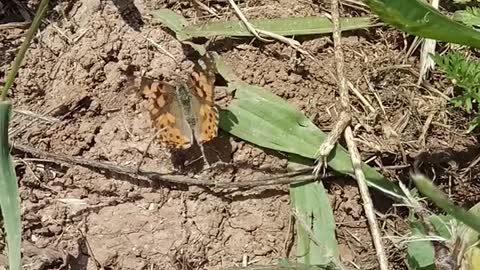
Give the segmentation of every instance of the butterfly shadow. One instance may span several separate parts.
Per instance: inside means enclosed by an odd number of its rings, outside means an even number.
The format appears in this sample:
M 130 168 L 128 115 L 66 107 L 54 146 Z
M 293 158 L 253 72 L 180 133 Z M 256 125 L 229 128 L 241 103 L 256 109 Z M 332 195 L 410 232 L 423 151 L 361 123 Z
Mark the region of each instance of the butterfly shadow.
M 119 13 L 121 17 L 127 25 L 128 25 L 133 29 L 138 32 L 140 31 L 144 24 L 141 13 L 135 5 L 133 0 L 112 0 L 112 2 L 118 10 Z
M 227 136 L 221 133 L 219 136 L 213 139 L 206 144 L 200 145 L 197 143 L 193 144 L 190 148 L 182 150 L 177 150 L 172 153 L 171 157 L 171 161 L 174 167 L 181 172 L 198 173 L 209 167 L 214 167 L 218 164 L 227 164 L 231 162 L 232 156 L 232 147 Z M 203 148 L 203 154 L 202 151 L 202 146 Z

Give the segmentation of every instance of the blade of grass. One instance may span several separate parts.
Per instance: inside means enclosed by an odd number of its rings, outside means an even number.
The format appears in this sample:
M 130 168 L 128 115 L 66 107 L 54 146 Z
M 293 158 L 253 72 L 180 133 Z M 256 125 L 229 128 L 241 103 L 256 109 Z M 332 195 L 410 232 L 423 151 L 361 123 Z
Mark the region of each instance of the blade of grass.
M 323 17 L 288 17 L 286 18 L 279 18 L 264 20 L 249 20 L 256 28 L 275 33 L 284 36 L 292 36 L 332 33 L 332 24 L 329 18 Z M 252 36 L 252 33 L 245 28 L 241 21 L 225 21 L 221 22 L 212 22 L 196 25 L 189 25 L 181 31 L 190 37 L 232 36 L 240 36 L 238 37 Z M 368 17 L 355 17 L 351 18 L 340 18 L 342 31 L 361 29 L 381 25 L 377 23 L 374 23 L 372 18 Z
M 480 47 L 480 32 L 477 31 L 460 23 L 450 19 L 423 1 L 415 0 L 365 0 L 373 12 L 377 14 L 383 21 L 390 24 L 407 33 L 414 35 L 437 40 L 466 45 L 478 48 Z
M 469 212 L 462 208 L 457 206 L 452 202 L 448 198 L 445 194 L 432 183 L 428 178 L 423 175 L 419 174 L 414 174 L 411 176 L 418 190 L 434 202 L 434 204 L 456 219 L 462 222 L 477 232 L 480 232 L 480 217 L 477 217 L 474 213 Z
M 0 101 L 0 204 L 4 221 L 8 251 L 9 269 L 17 270 L 21 269 L 21 232 L 20 201 L 16 177 L 15 170 L 11 159 L 8 141 L 8 127 L 11 110 L 11 102 L 7 101 Z
M 293 209 L 296 218 L 297 238 L 297 257 L 300 263 L 311 265 L 327 265 L 333 262 L 338 258 L 337 243 L 335 237 L 335 223 L 333 214 L 327 194 L 322 182 L 316 182 L 291 185 L 290 194 Z M 299 157 L 294 157 L 290 159 L 293 163 Z
M 181 41 L 197 37 L 226 36 L 253 36 L 243 25 L 240 21 L 210 22 L 204 24 L 194 25 L 187 25 L 185 18 L 167 9 L 160 9 L 150 12 L 153 16 L 154 20 L 163 24 L 176 33 L 177 39 Z M 332 23 L 328 18 L 322 17 L 301 17 L 297 18 L 291 17 L 286 18 L 279 18 L 264 20 L 251 20 L 250 22 L 257 28 L 277 34 L 285 36 L 311 35 L 316 34 L 332 33 Z M 371 17 L 355 17 L 353 18 L 341 18 L 341 26 L 343 31 L 362 29 L 380 25 L 379 23 L 375 23 Z

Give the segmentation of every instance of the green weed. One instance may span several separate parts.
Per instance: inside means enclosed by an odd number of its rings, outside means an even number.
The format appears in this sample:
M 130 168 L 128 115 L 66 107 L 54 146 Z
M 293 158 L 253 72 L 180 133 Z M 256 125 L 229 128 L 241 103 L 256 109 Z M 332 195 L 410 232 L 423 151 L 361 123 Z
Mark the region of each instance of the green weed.
M 449 53 L 442 56 L 437 55 L 433 57 L 439 69 L 444 73 L 445 77 L 453 82 L 459 91 L 458 95 L 451 100 L 451 102 L 455 107 L 459 107 L 466 111 L 467 113 L 475 115 L 468 125 L 468 132 L 470 132 L 480 124 L 480 114 L 478 105 L 480 101 L 480 62 L 472 60 L 468 60 L 462 55 L 458 53 Z

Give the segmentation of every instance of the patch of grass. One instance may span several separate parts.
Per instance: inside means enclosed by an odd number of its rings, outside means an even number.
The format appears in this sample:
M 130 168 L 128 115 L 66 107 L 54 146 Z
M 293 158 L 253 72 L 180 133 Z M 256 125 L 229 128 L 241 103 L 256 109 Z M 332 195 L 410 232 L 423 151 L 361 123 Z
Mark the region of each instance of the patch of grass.
M 476 28 L 480 27 L 480 8 L 472 7 L 468 7 L 464 10 L 459 10 L 454 13 L 453 19 L 462 23 L 468 26 Z
M 450 101 L 456 107 L 460 107 L 470 114 L 476 114 L 468 126 L 468 132 L 470 132 L 480 124 L 480 114 L 479 110 L 480 94 L 480 61 L 468 60 L 462 55 L 456 52 L 452 52 L 442 56 L 436 55 L 432 57 L 438 66 L 439 70 L 443 72 L 446 78 L 451 80 L 459 90 L 459 94 Z

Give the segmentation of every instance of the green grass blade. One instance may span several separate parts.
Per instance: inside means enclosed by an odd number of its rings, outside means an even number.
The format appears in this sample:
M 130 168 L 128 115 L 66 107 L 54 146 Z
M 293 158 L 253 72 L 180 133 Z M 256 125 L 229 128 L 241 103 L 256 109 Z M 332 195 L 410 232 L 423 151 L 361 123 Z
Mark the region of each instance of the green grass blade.
M 291 185 L 290 194 L 293 209 L 296 217 L 297 239 L 297 257 L 300 263 L 311 265 L 328 265 L 337 260 L 338 256 L 337 243 L 335 236 L 335 223 L 333 213 L 327 193 L 321 181 L 311 183 Z M 290 161 L 297 162 L 301 159 L 297 157 L 293 157 Z
M 16 270 L 21 269 L 21 233 L 20 202 L 16 176 L 14 167 L 11 159 L 8 138 L 8 127 L 11 110 L 11 103 L 8 101 L 1 101 L 0 104 L 0 204 L 1 210 L 3 216 L 7 242 L 9 265 L 9 269 Z
M 234 21 L 212 22 L 196 25 L 189 25 L 185 18 L 168 9 L 160 9 L 151 12 L 154 20 L 164 25 L 176 33 L 176 38 L 182 41 L 196 37 L 229 36 L 253 36 L 243 25 L 240 21 Z M 251 20 L 250 22 L 255 26 L 260 29 L 272 32 L 280 35 L 289 36 L 309 35 L 331 33 L 332 31 L 332 23 L 328 18 L 322 17 L 301 17 L 297 18 L 290 17 L 286 18 L 280 18 L 264 20 Z M 380 25 L 379 23 L 375 23 L 371 17 L 356 17 L 352 18 L 340 18 L 342 31 L 362 29 Z
M 460 23 L 450 19 L 423 1 L 417 0 L 365 0 L 373 12 L 377 14 L 383 21 L 392 25 L 407 33 L 426 38 L 466 45 L 478 48 L 480 47 L 480 32 L 477 31 Z
M 448 198 L 443 192 L 439 189 L 428 179 L 424 176 L 419 174 L 414 174 L 412 178 L 418 190 L 427 197 L 434 202 L 434 204 L 456 219 L 462 222 L 477 232 L 480 232 L 480 217 L 477 217 L 474 213 L 469 212 L 462 208 L 455 205 Z
M 248 21 L 257 28 L 285 36 L 290 36 L 309 35 L 331 33 L 333 28 L 331 20 L 325 17 L 289 17 L 285 18 L 281 18 L 257 20 Z M 202 24 L 188 26 L 181 31 L 189 37 L 201 37 L 224 36 L 237 36 L 241 37 L 253 35 L 246 29 L 241 21 L 222 21 L 220 22 L 210 22 Z M 367 28 L 378 25 L 373 22 L 372 18 L 368 17 L 355 17 L 351 18 L 340 18 L 341 26 L 342 31 L 361 29 Z

